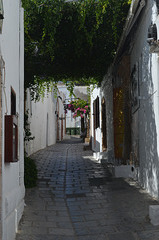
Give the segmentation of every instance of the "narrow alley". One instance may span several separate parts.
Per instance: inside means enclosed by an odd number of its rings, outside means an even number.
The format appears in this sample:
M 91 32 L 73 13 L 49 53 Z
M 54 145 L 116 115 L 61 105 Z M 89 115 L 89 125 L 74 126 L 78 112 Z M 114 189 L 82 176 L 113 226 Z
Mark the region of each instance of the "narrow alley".
M 93 159 L 92 155 L 92 151 L 83 149 L 83 144 L 80 138 L 70 137 L 70 139 L 65 140 L 42 150 L 41 150 L 31 156 L 35 159 L 38 169 L 38 187 L 26 190 L 25 204 L 26 203 L 24 214 L 20 223 L 17 235 L 15 240 L 153 240 L 159 240 L 159 229 L 151 224 L 148 217 L 149 205 L 158 204 L 158 202 L 153 199 L 133 181 L 113 178 L 106 168 Z

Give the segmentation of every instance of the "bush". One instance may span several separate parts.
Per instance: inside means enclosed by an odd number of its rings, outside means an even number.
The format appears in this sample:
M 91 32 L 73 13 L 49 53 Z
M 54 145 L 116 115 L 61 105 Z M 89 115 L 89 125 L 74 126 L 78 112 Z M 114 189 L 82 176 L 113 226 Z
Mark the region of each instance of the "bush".
M 24 183 L 26 188 L 31 188 L 36 186 L 37 182 L 37 170 L 36 165 L 33 159 L 30 158 L 25 156 L 24 159 Z

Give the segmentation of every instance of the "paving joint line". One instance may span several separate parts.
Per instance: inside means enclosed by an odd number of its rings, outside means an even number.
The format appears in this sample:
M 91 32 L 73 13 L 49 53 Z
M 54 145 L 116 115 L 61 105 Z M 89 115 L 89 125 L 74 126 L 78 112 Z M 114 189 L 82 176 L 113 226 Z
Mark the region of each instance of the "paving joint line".
M 64 199 L 66 206 L 68 214 L 71 224 L 72 228 L 74 232 L 74 234 L 75 240 L 78 240 L 78 235 L 77 237 L 76 233 L 72 220 L 69 209 L 67 202 L 66 189 L 66 178 L 68 166 L 68 160 L 67 162 L 68 156 L 68 152 L 71 147 L 72 146 L 68 146 L 66 154 L 66 158 L 65 159 L 66 163 L 65 167 L 66 165 L 65 169 L 64 184 Z

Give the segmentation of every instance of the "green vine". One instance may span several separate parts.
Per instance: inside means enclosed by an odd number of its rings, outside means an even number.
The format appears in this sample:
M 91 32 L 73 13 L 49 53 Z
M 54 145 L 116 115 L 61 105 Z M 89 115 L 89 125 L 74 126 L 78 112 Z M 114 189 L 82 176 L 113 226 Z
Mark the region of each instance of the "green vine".
M 43 101 L 45 97 L 46 97 L 52 92 L 54 93 L 54 97 L 57 98 L 58 88 L 58 82 L 53 78 L 52 77 L 48 78 L 35 77 L 34 84 L 30 85 L 29 89 L 30 87 L 31 100 L 36 102 L 37 101 L 41 100 Z M 76 97 L 74 93 L 74 87 L 77 86 L 86 85 L 87 87 L 87 93 L 89 100 L 90 98 L 90 94 L 92 90 L 90 89 L 94 89 L 94 87 L 99 83 L 95 80 L 97 79 L 92 78 L 84 79 L 86 78 L 81 78 L 81 79 L 73 81 L 72 79 L 63 79 L 63 81 L 62 81 L 66 86 L 67 90 L 69 91 L 69 95 L 70 97 L 72 96 Z
M 34 139 L 36 137 L 32 136 L 32 134 L 30 130 L 30 125 L 28 119 L 30 118 L 28 117 L 29 111 L 27 111 L 29 110 L 25 111 L 24 116 L 24 129 L 25 133 L 24 140 L 26 142 Z
M 34 81 L 34 85 L 33 83 L 29 88 L 30 88 L 31 100 L 36 102 L 37 101 L 43 100 L 41 101 L 43 101 L 45 97 L 49 95 L 49 93 L 53 92 L 54 94 L 54 96 L 56 99 L 58 90 L 57 83 L 53 78 L 49 78 L 45 79 L 40 77 L 35 77 Z
M 36 98 L 38 99 L 38 94 L 45 90 L 48 85 L 42 84 L 40 82 L 54 82 L 63 81 L 68 87 L 72 93 L 73 85 L 80 83 L 87 86 L 90 84 L 90 79 L 94 79 L 96 83 L 100 83 L 109 66 L 113 60 L 126 17 L 130 4 L 130 0 L 82 0 L 69 2 L 65 2 L 64 0 L 22 0 L 25 11 L 25 88 L 31 87 L 33 91 L 38 91 Z M 38 79 L 38 85 L 41 84 L 37 87 L 37 77 Z M 52 83 L 49 85 L 52 89 Z

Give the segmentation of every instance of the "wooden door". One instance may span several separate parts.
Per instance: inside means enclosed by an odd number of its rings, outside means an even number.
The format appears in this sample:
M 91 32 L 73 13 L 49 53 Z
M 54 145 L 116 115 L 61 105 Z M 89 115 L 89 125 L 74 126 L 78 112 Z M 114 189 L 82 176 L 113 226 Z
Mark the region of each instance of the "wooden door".
M 113 91 L 113 96 L 114 114 L 113 118 L 114 122 L 114 142 L 115 158 L 118 159 L 123 159 L 123 153 L 124 135 L 124 121 L 123 104 L 123 92 L 122 88 L 115 88 Z

